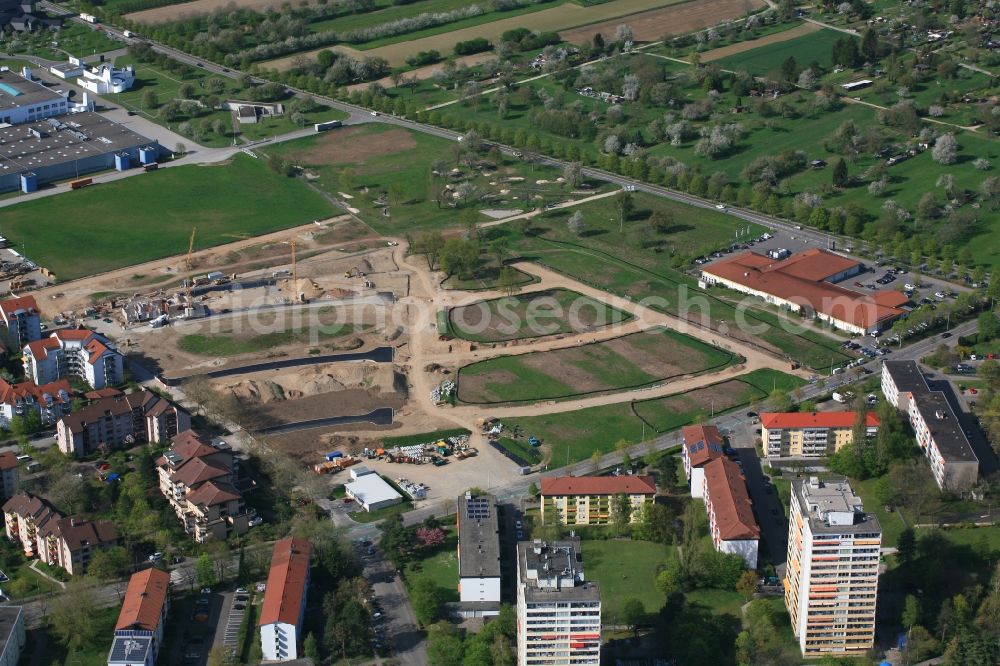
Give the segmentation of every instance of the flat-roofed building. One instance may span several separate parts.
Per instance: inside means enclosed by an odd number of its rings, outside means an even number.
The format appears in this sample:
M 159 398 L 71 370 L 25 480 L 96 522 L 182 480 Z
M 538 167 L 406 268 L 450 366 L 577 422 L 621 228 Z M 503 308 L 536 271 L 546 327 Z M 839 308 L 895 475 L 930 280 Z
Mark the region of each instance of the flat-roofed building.
M 476 615 L 496 615 L 499 611 L 501 596 L 501 577 L 498 506 L 495 497 L 491 495 L 476 495 L 468 492 L 458 498 L 458 512 L 457 516 L 460 602 L 480 604 Z M 492 609 L 486 605 L 496 605 Z
M 125 593 L 121 610 L 116 624 L 114 637 L 108 660 L 108 666 L 153 666 L 156 662 L 163 639 L 166 618 L 169 608 L 169 595 L 170 573 L 153 567 L 132 575 Z
M 749 569 L 756 569 L 757 565 L 760 530 L 753 512 L 753 506 L 748 493 L 745 479 L 738 465 L 726 456 L 711 461 L 704 466 L 705 485 L 703 497 L 709 520 L 709 532 L 716 551 L 741 556 Z
M 275 543 L 259 621 L 260 637 L 264 661 L 288 661 L 298 659 L 298 645 L 301 635 L 310 577 L 310 566 L 311 544 L 303 539 L 289 537 Z
M 762 429 L 762 443 L 766 458 L 812 458 L 828 456 L 853 443 L 856 412 L 846 411 L 844 412 L 815 412 L 761 413 L 760 418 Z M 877 415 L 868 411 L 865 416 L 865 438 L 874 437 L 877 433 L 879 422 Z
M 929 462 L 933 477 L 941 490 L 959 492 L 972 488 L 978 481 L 979 461 L 958 417 L 944 392 L 931 390 L 917 363 L 913 361 L 886 361 L 883 365 L 881 386 L 884 398 L 905 413 L 916 436 L 917 442 Z
M 863 655 L 873 647 L 882 527 L 875 516 L 864 512 L 863 504 L 846 479 L 821 480 L 812 478 L 792 481 L 790 508 L 788 548 L 785 581 L 785 599 L 794 632 L 804 657 L 819 657 L 825 655 Z
M 691 497 L 702 498 L 704 491 L 704 466 L 711 461 L 724 456 L 724 442 L 716 426 L 710 425 L 685 426 L 682 430 L 682 463 L 691 488 Z
M 554 542 L 521 542 L 517 544 L 517 662 L 519 666 L 538 666 L 599 665 L 601 640 L 601 597 L 599 584 L 585 580 L 583 562 L 579 538 Z
M 597 477 L 582 476 L 546 477 L 541 478 L 541 517 L 543 524 L 546 519 L 546 513 L 553 514 L 565 525 L 588 525 L 607 524 L 611 523 L 612 499 L 622 493 L 628 498 L 631 508 L 631 522 L 640 521 L 643 507 L 648 502 L 653 502 L 657 491 L 654 478 L 650 476 L 621 475 Z
M 10 70 L 0 70 L 0 123 L 15 125 L 54 116 L 62 115 L 68 112 L 68 99 L 38 82 L 26 78 Z
M 365 511 L 371 512 L 397 504 L 403 501 L 403 497 L 378 474 L 371 473 L 363 475 L 344 485 L 346 494 L 359 503 Z
M 19 606 L 0 606 L 0 666 L 18 666 L 26 640 L 23 608 Z
M 861 335 L 883 330 L 906 312 L 900 307 L 908 301 L 907 296 L 893 290 L 870 293 L 861 293 L 832 283 L 860 274 L 864 267 L 860 262 L 825 250 L 813 248 L 780 260 L 752 252 L 746 252 L 723 259 L 702 269 L 701 280 L 708 285 L 718 285 L 760 298 L 771 304 L 826 322 L 839 329 Z

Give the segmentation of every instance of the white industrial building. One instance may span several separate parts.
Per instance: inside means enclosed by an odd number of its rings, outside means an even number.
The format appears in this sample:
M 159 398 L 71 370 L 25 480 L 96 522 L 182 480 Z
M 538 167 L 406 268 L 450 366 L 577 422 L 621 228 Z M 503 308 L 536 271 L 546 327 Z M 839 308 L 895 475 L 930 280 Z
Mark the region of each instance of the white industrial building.
M 601 646 L 601 598 L 598 583 L 585 581 L 579 538 L 549 543 L 539 540 L 517 543 L 517 662 L 519 666 L 564 665 L 584 665 L 599 666 Z
M 372 512 L 402 502 L 403 497 L 378 474 L 370 473 L 359 477 L 353 481 L 346 483 L 344 487 L 347 495 L 359 503 L 365 511 Z
M 495 496 L 489 495 L 475 496 L 468 492 L 458 498 L 458 554 L 460 574 L 459 582 L 460 602 L 471 604 L 469 613 L 462 610 L 464 616 L 486 616 L 498 614 L 501 600 L 501 580 L 498 507 Z
M 117 94 L 127 91 L 133 86 L 135 79 L 134 69 L 131 65 L 119 70 L 109 63 L 103 63 L 98 66 L 84 71 L 81 78 L 77 80 L 78 85 L 96 94 Z

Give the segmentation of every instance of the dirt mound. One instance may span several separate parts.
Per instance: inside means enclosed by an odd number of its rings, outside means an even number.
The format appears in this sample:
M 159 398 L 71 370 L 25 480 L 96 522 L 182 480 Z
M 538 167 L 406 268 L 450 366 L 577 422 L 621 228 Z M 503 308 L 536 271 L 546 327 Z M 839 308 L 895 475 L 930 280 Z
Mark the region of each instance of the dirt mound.
M 230 392 L 243 403 L 262 405 L 281 400 L 298 400 L 314 396 L 359 389 L 372 392 L 378 395 L 394 394 L 406 389 L 404 383 L 401 387 L 391 366 L 384 364 L 356 363 L 341 363 L 291 370 L 270 375 L 267 379 L 253 378 L 224 383 L 220 388 Z

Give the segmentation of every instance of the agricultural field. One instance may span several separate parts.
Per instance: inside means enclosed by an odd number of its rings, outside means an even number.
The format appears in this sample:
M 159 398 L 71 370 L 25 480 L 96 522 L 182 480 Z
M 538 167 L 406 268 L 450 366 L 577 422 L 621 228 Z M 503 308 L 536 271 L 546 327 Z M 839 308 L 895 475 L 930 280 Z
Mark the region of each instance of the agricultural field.
M 553 289 L 482 301 L 450 309 L 448 314 L 450 329 L 456 337 L 478 342 L 497 342 L 546 336 L 567 333 L 578 333 L 595 330 L 606 326 L 625 323 L 633 318 L 630 314 L 567 289 Z
M 567 348 L 489 359 L 462 367 L 458 374 L 458 400 L 465 403 L 486 404 L 558 399 L 643 386 L 686 375 L 718 370 L 736 361 L 733 355 L 674 331 L 663 329 L 653 329 L 606 341 Z
M 61 282 L 185 252 L 192 227 L 197 227 L 196 250 L 333 216 L 335 210 L 323 197 L 309 189 L 305 184 L 270 171 L 263 161 L 238 154 L 230 162 L 209 166 L 181 166 L 95 186 L 77 192 L 25 202 L 4 209 L 4 235 L 26 249 L 31 260 L 52 270 Z M 40 235 L 36 233 L 38 220 L 45 219 L 52 233 Z M 79 219 L 102 220 L 101 225 L 80 225 Z
M 809 66 L 817 62 L 822 70 L 832 67 L 832 49 L 835 42 L 844 37 L 843 33 L 827 29 L 823 29 L 791 39 L 762 44 L 746 52 L 716 60 L 719 66 L 733 71 L 745 70 L 756 76 L 780 77 L 781 64 L 791 57 L 804 66 Z
M 479 210 L 502 209 L 522 212 L 526 206 L 530 209 L 547 201 L 564 200 L 569 196 L 569 188 L 555 179 L 552 171 L 493 153 L 459 165 L 461 146 L 455 142 L 393 126 L 375 123 L 342 128 L 316 136 L 266 147 L 265 152 L 288 160 L 317 176 L 313 184 L 357 210 L 366 221 L 380 233 L 401 234 L 429 227 L 442 228 L 486 220 Z M 458 197 L 459 185 L 464 182 L 472 186 L 466 199 Z

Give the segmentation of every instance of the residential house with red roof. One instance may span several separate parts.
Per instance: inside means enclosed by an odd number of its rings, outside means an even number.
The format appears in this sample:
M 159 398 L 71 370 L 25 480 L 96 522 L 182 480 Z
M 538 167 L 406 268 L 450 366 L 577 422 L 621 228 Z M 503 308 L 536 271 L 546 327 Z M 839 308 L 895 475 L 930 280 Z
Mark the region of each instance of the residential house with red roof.
M 740 555 L 749 569 L 756 569 L 757 564 L 760 529 L 755 517 L 744 477 L 738 465 L 727 457 L 723 456 L 712 460 L 704 465 L 705 484 L 703 497 L 709 521 L 709 532 L 716 550 L 724 553 Z
M 27 343 L 38 340 L 42 338 L 40 312 L 33 296 L 25 296 L 23 297 L 10 299 L 0 302 L 0 322 L 5 329 L 7 340 L 10 345 L 9 349 L 15 350 L 23 348 Z
M 190 414 L 167 399 L 148 391 L 139 391 L 95 400 L 77 412 L 63 416 L 56 423 L 57 444 L 63 453 L 79 458 L 98 450 L 126 447 L 147 442 L 164 443 L 179 432 L 184 432 L 190 428 Z
M 622 475 L 617 476 L 591 477 L 587 476 L 575 477 L 571 476 L 541 478 L 541 517 L 544 525 L 546 512 L 556 515 L 561 523 L 571 525 L 586 525 L 609 524 L 611 520 L 612 499 L 622 493 L 628 498 L 631 508 L 631 522 L 640 521 L 643 505 L 653 502 L 657 491 L 655 481 L 651 476 Z
M 57 330 L 46 338 L 29 342 L 23 346 L 22 361 L 26 377 L 38 384 L 46 384 L 60 379 L 77 378 L 85 382 L 95 389 L 121 384 L 124 380 L 124 356 L 116 350 L 108 339 L 89 329 L 80 328 Z
M 118 544 L 117 527 L 109 520 L 90 521 L 78 516 L 65 517 L 57 511 L 45 500 L 27 493 L 22 492 L 14 495 L 3 506 L 5 529 L 8 539 L 21 547 L 27 557 L 40 559 L 47 564 L 65 569 L 71 576 L 84 573 L 94 552 Z
M 7 451 L 0 454 L 0 498 L 6 500 L 12 497 L 17 491 L 19 483 L 19 469 L 17 457 L 13 452 Z
M 760 298 L 771 304 L 826 322 L 839 329 L 861 335 L 884 330 L 905 313 L 901 307 L 909 299 L 899 291 L 889 290 L 866 294 L 835 284 L 862 272 L 864 265 L 854 260 L 825 250 L 813 248 L 779 261 L 754 252 L 746 252 L 723 259 L 702 269 L 701 280 L 708 285 L 718 285 Z
M 109 666 L 151 666 L 155 665 L 164 634 L 164 626 L 169 607 L 169 593 L 170 573 L 156 568 L 149 568 L 132 575 L 124 596 L 121 610 L 116 624 L 114 637 L 108 660 Z
M 724 456 L 724 442 L 716 426 L 710 425 L 693 425 L 682 427 L 682 462 L 686 476 L 690 484 L 692 497 L 702 498 L 704 490 L 704 467 L 708 462 Z
M 12 419 L 17 416 L 26 417 L 33 413 L 37 414 L 41 425 L 48 426 L 53 424 L 62 416 L 71 412 L 72 406 L 72 390 L 67 380 L 61 379 L 47 384 L 39 385 L 32 381 L 28 381 L 12 384 L 0 377 L 0 427 L 9 428 Z
M 301 634 L 310 578 L 310 566 L 311 544 L 303 539 L 289 537 L 277 542 L 274 548 L 263 602 L 261 607 L 259 624 L 263 657 L 264 661 L 290 661 L 298 658 L 298 645 Z
M 762 429 L 762 441 L 766 458 L 792 457 L 797 458 L 808 458 L 825 457 L 853 443 L 855 422 L 858 416 L 855 411 L 843 412 L 818 412 L 762 413 L 760 417 Z M 879 419 L 873 412 L 866 412 L 864 425 L 866 438 L 875 437 L 879 426 Z
M 170 449 L 156 461 L 160 491 L 172 506 L 186 533 L 200 543 L 212 538 L 223 541 L 234 534 L 240 535 L 248 532 L 250 516 L 239 490 L 235 485 L 238 472 L 236 460 L 230 451 L 221 450 L 204 442 L 194 431 L 188 430 L 175 436 Z

